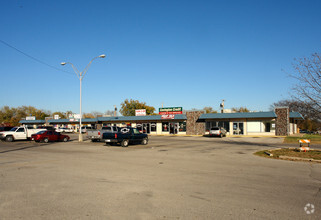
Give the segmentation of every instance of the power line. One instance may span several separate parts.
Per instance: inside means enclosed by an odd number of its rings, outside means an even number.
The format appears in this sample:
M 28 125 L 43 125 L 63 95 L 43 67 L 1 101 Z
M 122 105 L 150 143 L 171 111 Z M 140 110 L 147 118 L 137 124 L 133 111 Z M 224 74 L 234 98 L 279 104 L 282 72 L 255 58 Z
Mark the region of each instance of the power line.
M 49 64 L 34 57 L 20 50 L 4 41 L 0 39 L 0 42 L 9 47 L 12 49 L 13 49 L 20 53 L 37 62 L 54 69 L 58 71 L 64 72 L 72 75 L 76 75 L 75 74 L 58 68 Z

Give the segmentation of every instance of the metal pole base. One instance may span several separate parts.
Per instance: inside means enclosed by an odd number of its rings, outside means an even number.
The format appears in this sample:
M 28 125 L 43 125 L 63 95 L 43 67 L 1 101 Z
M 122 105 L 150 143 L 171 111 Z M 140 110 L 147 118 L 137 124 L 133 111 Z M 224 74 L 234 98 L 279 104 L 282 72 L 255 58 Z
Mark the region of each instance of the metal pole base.
M 79 133 L 79 142 L 83 142 L 83 137 L 82 133 Z

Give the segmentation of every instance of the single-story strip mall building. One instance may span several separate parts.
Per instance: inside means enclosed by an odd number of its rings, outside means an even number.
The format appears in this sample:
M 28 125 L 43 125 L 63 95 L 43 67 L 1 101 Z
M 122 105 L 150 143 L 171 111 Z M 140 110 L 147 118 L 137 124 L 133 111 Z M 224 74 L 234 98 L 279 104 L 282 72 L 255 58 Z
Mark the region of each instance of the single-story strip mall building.
M 88 119 L 82 119 L 82 124 L 99 129 L 104 126 L 114 125 L 122 127 L 129 126 L 136 127 L 143 133 L 154 135 L 206 135 L 211 127 L 222 127 L 226 129 L 229 135 L 256 135 L 279 136 L 284 136 L 296 133 L 298 132 L 297 124 L 298 120 L 304 120 L 301 114 L 297 112 L 289 112 L 289 108 L 283 107 L 285 108 L 276 108 L 275 111 L 265 112 L 228 113 L 216 113 L 204 114 L 204 111 L 188 111 L 184 114 L 166 115 L 129 116 L 107 117 L 100 117 Z M 70 127 L 75 129 L 79 128 L 79 119 L 51 119 L 47 120 L 21 120 L 20 123 L 24 125 L 34 126 L 45 125 L 51 125 L 55 127 Z

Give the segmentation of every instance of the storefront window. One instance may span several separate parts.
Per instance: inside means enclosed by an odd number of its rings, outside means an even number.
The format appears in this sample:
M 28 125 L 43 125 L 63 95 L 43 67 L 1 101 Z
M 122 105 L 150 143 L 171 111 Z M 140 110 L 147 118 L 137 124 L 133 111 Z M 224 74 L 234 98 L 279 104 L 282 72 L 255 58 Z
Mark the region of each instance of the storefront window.
M 151 125 L 151 132 L 156 132 L 157 128 L 156 122 L 152 122 Z
M 211 127 L 211 122 L 206 122 L 206 131 L 209 131 Z
M 230 129 L 229 126 L 229 121 L 219 121 L 218 123 L 218 127 L 223 127 L 228 133 Z
M 123 122 L 122 124 L 121 122 L 121 127 L 131 127 L 131 123 L 127 122 Z
M 209 131 L 211 128 L 216 127 L 223 127 L 228 133 L 230 129 L 229 122 L 230 121 L 209 121 L 211 122 L 207 122 L 206 125 L 206 131 Z
M 168 132 L 169 130 L 169 123 L 167 122 L 163 122 L 162 125 L 162 131 L 164 132 Z
M 143 129 L 142 124 L 136 124 L 136 127 L 141 133 Z
M 186 132 L 186 122 L 179 122 L 179 132 Z

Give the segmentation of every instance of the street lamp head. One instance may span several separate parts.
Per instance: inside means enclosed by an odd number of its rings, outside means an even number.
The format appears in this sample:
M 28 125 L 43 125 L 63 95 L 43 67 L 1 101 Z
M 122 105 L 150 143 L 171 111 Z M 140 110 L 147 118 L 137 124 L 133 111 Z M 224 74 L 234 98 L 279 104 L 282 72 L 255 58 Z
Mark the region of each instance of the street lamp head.
M 105 58 L 106 56 L 107 55 L 103 54 L 98 57 L 100 58 Z
M 66 62 L 61 62 L 61 65 L 66 65 Z

